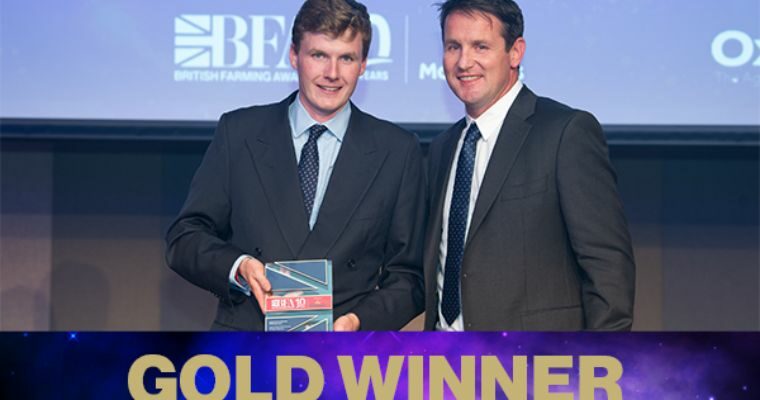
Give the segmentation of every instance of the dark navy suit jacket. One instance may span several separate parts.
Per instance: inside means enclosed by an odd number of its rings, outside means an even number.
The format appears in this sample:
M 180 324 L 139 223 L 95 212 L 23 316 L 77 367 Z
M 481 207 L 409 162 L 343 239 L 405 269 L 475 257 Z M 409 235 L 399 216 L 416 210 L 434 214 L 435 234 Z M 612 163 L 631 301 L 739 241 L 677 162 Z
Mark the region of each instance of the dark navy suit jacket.
M 422 255 L 425 220 L 425 190 L 422 152 L 415 136 L 388 122 L 372 117 L 352 105 L 351 117 L 314 227 L 310 231 L 299 184 L 296 159 L 288 117 L 288 106 L 296 97 L 295 93 L 279 103 L 236 110 L 222 116 L 212 141 L 192 182 L 186 203 L 167 234 L 167 261 L 170 267 L 190 282 L 211 292 L 219 298 L 214 329 L 263 330 L 263 315 L 255 299 L 230 288 L 228 275 L 235 260 L 242 254 L 249 254 L 264 262 L 301 259 L 329 259 L 333 261 L 334 317 L 353 312 L 360 318 L 362 330 L 397 330 L 423 310 Z

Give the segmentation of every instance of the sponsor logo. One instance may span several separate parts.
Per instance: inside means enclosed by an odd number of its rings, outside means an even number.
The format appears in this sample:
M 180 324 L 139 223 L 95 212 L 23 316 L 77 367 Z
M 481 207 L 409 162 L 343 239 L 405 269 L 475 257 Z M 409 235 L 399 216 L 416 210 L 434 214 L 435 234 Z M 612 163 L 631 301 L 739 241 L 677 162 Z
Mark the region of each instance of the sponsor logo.
M 727 30 L 720 33 L 713 39 L 711 47 L 712 55 L 716 62 L 725 67 L 733 68 L 740 67 L 750 64 L 754 66 L 760 66 L 760 39 L 754 39 L 748 34 L 744 32 L 736 30 Z
M 444 80 L 446 79 L 444 70 L 443 65 L 439 65 L 434 62 L 429 63 L 420 63 L 419 68 L 418 79 L 421 81 L 429 79 L 432 80 Z M 521 64 L 519 71 L 519 79 L 522 80 L 525 78 L 524 68 Z

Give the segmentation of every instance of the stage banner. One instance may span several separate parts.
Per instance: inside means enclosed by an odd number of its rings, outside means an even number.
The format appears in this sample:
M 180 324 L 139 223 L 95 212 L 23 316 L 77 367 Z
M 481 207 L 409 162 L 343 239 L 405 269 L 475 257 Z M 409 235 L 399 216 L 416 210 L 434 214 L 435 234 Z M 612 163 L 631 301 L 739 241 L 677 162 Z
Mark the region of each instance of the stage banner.
M 0 399 L 50 398 L 65 399 L 109 398 L 202 399 L 456 399 L 692 399 L 711 400 L 760 398 L 760 333 L 541 333 L 519 332 L 471 333 L 374 332 L 350 333 L 110 333 L 76 332 L 40 333 L 6 332 L 0 334 Z

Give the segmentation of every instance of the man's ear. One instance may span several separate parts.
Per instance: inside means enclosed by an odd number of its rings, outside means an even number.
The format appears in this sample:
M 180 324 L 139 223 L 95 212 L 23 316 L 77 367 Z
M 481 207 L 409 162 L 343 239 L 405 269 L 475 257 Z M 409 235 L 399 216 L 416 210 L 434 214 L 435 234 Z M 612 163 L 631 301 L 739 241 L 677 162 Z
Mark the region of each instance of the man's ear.
M 297 69 L 299 69 L 297 67 L 298 55 L 295 46 L 295 44 L 291 44 L 289 54 L 289 58 L 292 68 Z
M 510 66 L 515 69 L 519 67 L 525 54 L 526 48 L 526 43 L 523 37 L 518 37 L 515 41 L 509 51 L 510 62 Z

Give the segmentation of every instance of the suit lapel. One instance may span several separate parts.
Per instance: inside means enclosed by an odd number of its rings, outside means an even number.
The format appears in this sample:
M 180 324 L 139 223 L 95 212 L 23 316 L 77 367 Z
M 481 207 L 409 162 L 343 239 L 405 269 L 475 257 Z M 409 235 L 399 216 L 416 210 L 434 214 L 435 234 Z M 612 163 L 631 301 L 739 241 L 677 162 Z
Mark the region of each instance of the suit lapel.
M 256 134 L 246 139 L 246 143 L 268 201 L 283 236 L 294 257 L 297 255 L 309 233 L 308 221 L 299 184 L 297 165 L 288 114 L 288 106 L 295 98 L 295 93 L 282 102 L 274 106 L 276 110 L 272 119 L 261 124 Z
M 535 111 L 536 96 L 525 86 L 518 95 L 510 109 L 504 121 L 491 157 L 478 195 L 466 241 L 465 248 L 477 231 L 498 195 L 507 178 L 527 136 L 532 126 L 527 120 Z
M 366 116 L 352 104 L 352 111 L 347 131 L 337 157 L 316 222 L 303 247 L 298 253 L 298 258 L 325 258 L 328 253 L 350 222 L 351 218 L 372 184 L 386 157 L 386 152 L 376 148 L 374 132 L 369 128 L 365 126 Z
M 437 165 L 431 167 L 436 169 L 434 185 L 431 194 L 431 207 L 433 212 L 431 221 L 433 224 L 432 235 L 437 239 L 432 242 L 433 249 L 429 251 L 437 252 L 440 242 L 446 190 L 448 181 L 451 173 L 451 168 L 458 141 L 466 123 L 463 118 L 443 134 L 448 136 L 446 136 L 441 146 L 441 155 Z
M 426 234 L 427 238 L 424 259 L 424 268 L 427 302 L 426 328 L 433 329 L 437 317 L 437 310 L 438 298 L 436 290 L 436 275 L 438 271 L 439 250 L 442 232 L 442 223 L 446 190 L 451 170 L 451 166 L 458 142 L 466 121 L 462 119 L 441 135 L 443 136 L 443 141 L 439 147 L 439 155 L 430 153 L 429 175 L 431 179 L 430 194 L 430 208 L 429 227 Z

